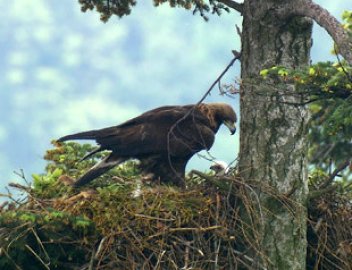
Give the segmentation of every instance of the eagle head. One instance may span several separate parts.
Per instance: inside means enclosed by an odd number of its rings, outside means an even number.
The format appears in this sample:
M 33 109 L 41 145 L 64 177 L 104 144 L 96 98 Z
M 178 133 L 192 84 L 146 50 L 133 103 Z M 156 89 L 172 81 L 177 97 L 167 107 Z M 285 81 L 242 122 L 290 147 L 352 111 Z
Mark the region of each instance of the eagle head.
M 237 117 L 235 112 L 231 106 L 225 103 L 209 103 L 208 105 L 210 109 L 214 112 L 215 118 L 219 127 L 222 123 L 223 124 L 230 130 L 232 136 L 236 131 L 236 125 Z

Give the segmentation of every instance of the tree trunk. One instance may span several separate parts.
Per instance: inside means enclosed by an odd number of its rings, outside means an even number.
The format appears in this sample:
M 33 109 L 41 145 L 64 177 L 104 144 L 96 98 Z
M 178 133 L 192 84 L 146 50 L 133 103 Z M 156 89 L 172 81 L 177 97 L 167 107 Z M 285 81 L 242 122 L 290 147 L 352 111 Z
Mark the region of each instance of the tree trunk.
M 275 66 L 284 66 L 290 68 L 301 67 L 309 64 L 309 55 L 311 44 L 312 23 L 310 19 L 295 17 L 279 18 L 276 12 L 280 9 L 292 9 L 296 5 L 300 5 L 300 0 L 267 0 L 245 0 L 243 7 L 242 51 L 241 60 L 242 83 L 241 94 L 240 153 L 239 167 L 240 175 L 245 181 L 254 180 L 260 183 L 256 191 L 259 200 L 257 207 L 261 212 L 258 250 L 252 252 L 253 264 L 253 269 L 305 269 L 306 251 L 306 201 L 308 190 L 306 168 L 307 164 L 306 160 L 307 144 L 306 134 L 309 115 L 307 108 L 301 105 L 303 97 L 295 92 L 294 86 L 276 81 L 263 79 L 259 74 L 261 70 Z

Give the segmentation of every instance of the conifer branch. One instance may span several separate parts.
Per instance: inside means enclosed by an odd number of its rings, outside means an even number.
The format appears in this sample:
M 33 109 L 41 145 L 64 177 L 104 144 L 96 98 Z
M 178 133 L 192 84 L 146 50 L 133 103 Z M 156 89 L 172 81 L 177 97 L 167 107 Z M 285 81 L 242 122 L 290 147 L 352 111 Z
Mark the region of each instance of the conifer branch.
M 242 14 L 243 12 L 243 4 L 232 0 L 219 0 L 217 1 L 227 6 L 228 7 L 233 9 L 237 11 Z

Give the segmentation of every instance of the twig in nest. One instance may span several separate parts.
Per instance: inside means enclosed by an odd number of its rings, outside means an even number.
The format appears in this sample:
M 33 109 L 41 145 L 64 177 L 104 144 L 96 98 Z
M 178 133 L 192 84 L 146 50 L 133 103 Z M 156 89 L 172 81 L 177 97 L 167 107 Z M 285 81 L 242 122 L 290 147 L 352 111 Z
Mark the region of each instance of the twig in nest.
M 49 265 L 45 263 L 40 257 L 29 245 L 25 244 L 25 247 L 39 260 L 45 268 L 45 269 L 50 270 L 49 266 L 47 266 Z
M 95 251 L 95 250 L 93 247 L 91 258 L 89 262 L 89 265 L 88 270 L 93 270 L 94 268 Z
M 98 259 L 102 253 L 103 249 L 103 248 L 105 245 L 107 238 L 108 240 L 107 236 L 104 236 L 101 240 L 98 246 L 97 250 L 95 254 L 94 259 Z
M 49 262 L 45 264 L 49 266 L 50 264 L 50 257 L 47 252 L 41 240 L 36 232 L 32 227 L 31 230 L 37 241 L 43 252 L 45 256 L 48 261 Z
M 200 227 L 196 227 L 178 228 L 169 228 L 164 231 L 157 233 L 148 237 L 147 240 L 149 240 L 153 238 L 157 237 L 166 233 L 181 232 L 187 232 L 191 231 L 198 232 L 205 232 L 222 228 L 222 226 L 211 226 L 209 227 L 204 228 Z
M 65 200 L 66 203 L 73 203 L 79 201 L 83 200 L 81 199 L 88 200 L 92 198 L 97 194 L 98 194 L 97 191 L 90 189 L 91 190 L 82 191 L 78 194 L 71 197 Z
M 184 267 L 180 268 L 185 270 L 189 269 L 188 265 L 189 263 L 190 251 L 190 247 L 193 241 L 184 241 L 185 248 L 184 263 Z
M 137 213 L 133 215 L 136 217 L 141 217 L 147 219 L 153 220 L 168 221 L 173 221 L 176 219 L 174 218 L 169 219 L 156 217 L 140 214 Z
M 0 250 L 0 255 L 5 254 L 5 255 L 13 265 L 14 266 L 16 270 L 24 270 L 21 267 L 16 264 L 16 263 L 7 252 L 5 248 L 1 247 Z
M 31 188 L 27 186 L 24 186 L 20 184 L 16 183 L 9 183 L 9 186 L 17 189 L 25 191 L 27 193 L 29 193 L 31 190 Z
M 311 191 L 308 195 L 308 200 L 312 200 L 317 198 L 325 194 L 335 191 L 338 187 L 338 185 L 332 185 L 326 188 L 322 189 L 320 189 L 315 191 Z
M 20 169 L 20 172 L 16 171 L 12 172 L 21 178 L 29 187 L 30 185 L 30 183 L 25 176 L 23 169 Z
M 258 260 L 255 260 L 252 258 L 246 255 L 242 252 L 238 251 L 234 249 L 232 251 L 237 255 L 241 256 L 247 260 L 252 263 L 254 263 L 254 262 L 258 264 L 257 261 Z M 266 270 L 267 270 L 267 268 L 261 265 L 259 265 L 259 269 Z
M 159 253 L 157 262 L 155 266 L 155 269 L 159 269 L 159 266 L 162 258 L 166 252 L 166 250 L 164 250 L 160 253 Z

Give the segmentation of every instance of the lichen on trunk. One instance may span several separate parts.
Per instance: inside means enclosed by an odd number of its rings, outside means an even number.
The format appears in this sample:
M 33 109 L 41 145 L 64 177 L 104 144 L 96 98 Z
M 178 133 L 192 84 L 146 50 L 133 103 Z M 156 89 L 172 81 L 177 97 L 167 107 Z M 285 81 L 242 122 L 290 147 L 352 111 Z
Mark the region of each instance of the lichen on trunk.
M 295 68 L 304 66 L 309 64 L 309 53 L 311 45 L 311 38 L 312 22 L 307 18 L 288 17 L 284 20 L 278 18 L 275 11 L 279 8 L 291 8 L 300 1 L 265 1 L 253 0 L 244 2 L 242 42 L 242 70 L 240 141 L 240 153 L 239 168 L 241 176 L 245 179 L 259 181 L 264 186 L 257 190 L 261 212 L 261 227 L 258 251 L 260 255 L 253 253 L 267 269 L 305 269 L 306 247 L 306 212 L 305 201 L 308 193 L 306 171 L 307 140 L 306 136 L 309 113 L 306 107 L 300 105 L 305 98 L 295 91 L 294 85 L 287 84 L 278 80 L 263 79 L 259 74 L 261 70 L 275 66 L 284 66 L 288 68 Z

